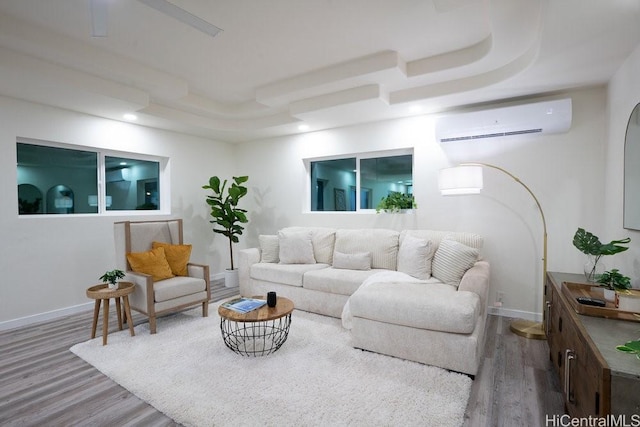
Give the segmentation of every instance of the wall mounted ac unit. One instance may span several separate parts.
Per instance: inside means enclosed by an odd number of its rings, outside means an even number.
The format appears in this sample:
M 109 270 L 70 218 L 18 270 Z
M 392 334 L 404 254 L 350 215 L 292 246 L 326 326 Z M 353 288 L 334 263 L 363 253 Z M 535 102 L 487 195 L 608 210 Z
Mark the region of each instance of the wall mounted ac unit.
M 121 169 L 106 171 L 106 182 L 111 183 L 113 182 L 130 181 L 130 168 L 123 168 Z
M 470 140 L 529 134 L 546 134 L 566 132 L 570 128 L 572 119 L 572 104 L 571 99 L 567 98 L 499 108 L 450 115 L 439 118 L 436 123 L 436 139 L 440 142 L 446 142 Z

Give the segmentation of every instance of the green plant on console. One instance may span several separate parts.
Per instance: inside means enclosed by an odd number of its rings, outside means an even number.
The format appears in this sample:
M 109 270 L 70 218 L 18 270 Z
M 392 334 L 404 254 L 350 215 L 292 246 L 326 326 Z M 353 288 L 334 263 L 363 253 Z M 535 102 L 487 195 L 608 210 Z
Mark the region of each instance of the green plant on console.
M 125 277 L 125 273 L 121 270 L 117 269 L 113 269 L 115 270 L 107 271 L 98 279 L 101 280 L 105 283 L 109 283 L 112 285 L 116 285 L 118 279 L 121 279 Z
M 640 340 L 636 340 L 634 341 L 630 341 L 623 345 L 619 345 L 615 348 L 620 351 L 632 354 L 635 354 L 638 359 L 640 360 Z
M 380 214 L 380 211 L 391 212 L 398 212 L 404 209 L 412 209 L 417 207 L 415 200 L 413 195 L 406 194 L 398 192 L 390 192 L 387 196 L 382 198 L 376 208 L 376 212 Z
M 573 245 L 584 254 L 595 256 L 593 266 L 589 276 L 595 278 L 595 275 L 597 264 L 601 257 L 607 255 L 613 255 L 627 250 L 629 248 L 621 245 L 630 243 L 631 239 L 627 238 L 619 240 L 614 240 L 606 244 L 601 243 L 598 237 L 582 228 L 578 228 L 573 238 Z
M 631 288 L 631 281 L 630 277 L 622 275 L 617 269 L 613 269 L 609 271 L 605 271 L 596 281 L 604 287 L 611 290 L 625 290 Z
M 214 218 L 209 222 L 214 224 L 213 231 L 227 237 L 229 241 L 230 263 L 232 271 L 234 268 L 234 264 L 232 247 L 233 243 L 239 242 L 238 236 L 242 235 L 244 228 L 241 224 L 247 223 L 246 210 L 237 207 L 240 199 L 246 195 L 248 190 L 242 184 L 248 181 L 248 176 L 233 177 L 233 181 L 228 188 L 226 179 L 221 183 L 220 177 L 214 176 L 209 179 L 209 184 L 202 187 L 204 189 L 212 189 L 213 195 L 207 195 L 206 202 L 211 208 L 210 215 Z

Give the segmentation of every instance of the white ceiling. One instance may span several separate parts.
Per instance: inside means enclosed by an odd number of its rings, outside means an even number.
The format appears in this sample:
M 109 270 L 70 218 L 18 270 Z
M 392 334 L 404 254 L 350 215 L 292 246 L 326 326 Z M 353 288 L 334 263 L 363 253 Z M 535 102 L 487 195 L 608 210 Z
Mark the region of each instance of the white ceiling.
M 108 37 L 91 38 L 91 0 L 0 0 L 0 94 L 119 120 L 127 112 L 135 112 L 141 124 L 234 142 L 300 132 L 297 126 L 304 123 L 314 130 L 452 109 L 456 107 L 548 93 L 570 88 L 606 83 L 625 58 L 640 44 L 640 3 L 636 0 L 183 0 L 169 0 L 175 5 L 224 30 L 213 38 L 136 0 L 95 0 L 107 2 Z

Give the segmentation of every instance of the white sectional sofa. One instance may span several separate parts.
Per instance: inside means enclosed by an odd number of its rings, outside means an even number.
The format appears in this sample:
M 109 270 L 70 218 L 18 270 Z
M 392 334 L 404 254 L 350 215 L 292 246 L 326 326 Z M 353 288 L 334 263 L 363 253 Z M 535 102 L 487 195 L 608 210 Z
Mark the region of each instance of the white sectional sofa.
M 240 292 L 243 296 L 262 295 L 271 290 L 292 300 L 298 309 L 343 319 L 343 325 L 351 330 L 353 347 L 359 348 L 419 362 L 473 375 L 477 373 L 483 345 L 489 283 L 489 263 L 479 258 L 484 239 L 476 234 L 428 230 L 344 229 L 303 227 L 290 227 L 279 231 L 277 235 L 260 235 L 260 247 L 239 251 Z

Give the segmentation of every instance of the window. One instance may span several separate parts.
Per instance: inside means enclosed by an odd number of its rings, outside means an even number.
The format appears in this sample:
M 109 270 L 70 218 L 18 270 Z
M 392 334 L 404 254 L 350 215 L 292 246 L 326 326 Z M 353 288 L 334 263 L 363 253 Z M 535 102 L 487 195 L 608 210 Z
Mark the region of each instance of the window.
M 103 151 L 58 144 L 17 141 L 18 215 L 49 214 L 96 214 L 110 211 L 161 210 L 161 186 L 166 159 L 153 157 Z
M 405 194 L 413 194 L 413 155 L 411 151 L 403 150 L 384 153 L 372 153 L 343 158 L 309 160 L 311 198 L 310 203 L 311 211 L 355 211 L 369 209 L 375 209 L 380 200 L 392 192 L 399 192 Z

